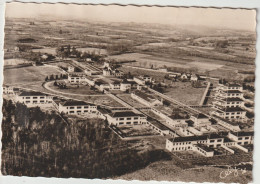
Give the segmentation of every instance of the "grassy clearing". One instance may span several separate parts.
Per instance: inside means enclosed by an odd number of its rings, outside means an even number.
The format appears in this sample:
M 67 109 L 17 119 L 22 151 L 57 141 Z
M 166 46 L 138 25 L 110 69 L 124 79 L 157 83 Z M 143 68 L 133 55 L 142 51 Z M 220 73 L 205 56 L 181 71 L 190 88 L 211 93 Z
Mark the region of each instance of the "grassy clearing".
M 193 88 L 190 82 L 174 82 L 171 87 L 166 88 L 166 92 L 164 94 L 181 102 L 188 105 L 199 105 L 199 103 L 205 90 L 205 87 L 201 88 Z M 188 97 L 190 98 L 187 98 Z
M 4 83 L 7 84 L 13 85 L 14 84 L 24 84 L 28 83 L 37 82 L 41 81 L 44 82 L 46 76 L 54 74 L 54 75 L 58 75 L 61 73 L 56 68 L 48 66 L 28 66 L 30 67 L 16 68 L 12 69 L 8 69 L 4 70 Z

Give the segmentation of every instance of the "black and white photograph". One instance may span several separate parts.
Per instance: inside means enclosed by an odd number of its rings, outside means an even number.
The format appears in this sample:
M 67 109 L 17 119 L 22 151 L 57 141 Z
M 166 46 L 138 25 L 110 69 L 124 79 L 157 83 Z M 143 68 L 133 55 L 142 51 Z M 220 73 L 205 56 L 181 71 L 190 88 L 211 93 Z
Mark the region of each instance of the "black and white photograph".
M 5 8 L 2 104 L 1 172 L 3 176 L 97 179 L 186 182 L 237 183 L 246 184 L 253 181 L 253 167 L 255 107 L 256 9 L 239 8 L 134 6 L 77 4 L 7 2 Z

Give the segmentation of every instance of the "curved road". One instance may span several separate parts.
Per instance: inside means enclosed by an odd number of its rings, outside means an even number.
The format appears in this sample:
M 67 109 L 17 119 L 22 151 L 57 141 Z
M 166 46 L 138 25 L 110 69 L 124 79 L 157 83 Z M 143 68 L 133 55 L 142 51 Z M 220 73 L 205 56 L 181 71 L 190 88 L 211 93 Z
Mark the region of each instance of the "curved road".
M 89 95 L 87 94 L 83 95 L 85 94 L 80 94 L 70 93 L 58 91 L 49 87 L 52 83 L 53 86 L 54 81 L 50 81 L 43 84 L 43 86 L 44 88 L 52 92 L 64 95 L 69 95 L 80 96 L 84 97 L 95 96 L 106 96 L 106 94 L 98 95 Z

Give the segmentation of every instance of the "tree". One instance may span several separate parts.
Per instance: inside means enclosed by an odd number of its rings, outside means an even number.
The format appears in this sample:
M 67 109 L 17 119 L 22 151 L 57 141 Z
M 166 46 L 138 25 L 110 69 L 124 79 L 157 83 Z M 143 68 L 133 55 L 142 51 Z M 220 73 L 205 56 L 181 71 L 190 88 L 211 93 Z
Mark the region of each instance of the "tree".
M 45 81 L 48 81 L 48 76 L 46 76 L 45 79 Z

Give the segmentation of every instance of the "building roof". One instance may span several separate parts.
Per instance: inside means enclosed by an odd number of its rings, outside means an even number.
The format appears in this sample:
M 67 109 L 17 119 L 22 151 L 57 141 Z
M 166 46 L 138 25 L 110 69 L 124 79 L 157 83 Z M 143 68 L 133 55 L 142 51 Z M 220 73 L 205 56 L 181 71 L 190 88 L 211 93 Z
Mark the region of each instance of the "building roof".
M 223 137 L 217 134 L 213 133 L 213 134 L 208 135 L 208 139 L 218 139 L 223 138 Z
M 233 83 L 230 83 L 226 84 L 226 86 L 231 87 L 241 87 L 241 85 L 239 84 Z
M 114 112 L 109 115 L 112 117 L 129 117 L 138 116 L 142 116 L 139 114 L 137 114 L 132 111 L 116 111 L 118 112 Z
M 228 107 L 224 109 L 223 110 L 223 111 L 228 112 L 241 112 L 246 111 L 239 107 Z
M 240 131 L 242 132 L 232 132 L 232 134 L 239 137 L 248 136 L 254 136 L 254 132 L 244 132 Z
M 222 99 L 222 101 L 234 102 L 239 101 L 244 101 L 240 98 L 236 97 L 234 98 L 230 98 Z
M 156 100 L 153 96 L 147 94 L 142 92 L 143 91 L 138 90 L 134 92 L 134 94 L 149 102 Z
M 207 135 L 203 135 L 201 136 L 196 136 L 182 137 L 177 137 L 169 139 L 169 141 L 174 142 L 183 142 L 194 141 L 203 140 L 207 140 L 208 136 Z
M 163 131 L 167 130 L 174 131 L 170 129 L 158 121 L 154 120 L 155 121 L 149 121 L 149 122 L 159 129 Z
M 101 113 L 104 114 L 108 114 L 112 112 L 111 110 L 103 108 L 99 108 L 99 106 L 97 110 Z
M 234 141 L 228 138 L 229 137 L 224 137 L 224 143 L 230 142 L 234 142 Z
M 87 103 L 83 101 L 67 100 L 69 101 L 66 101 L 62 103 L 60 103 L 64 106 L 81 106 L 90 105 L 95 106 L 93 104 Z
M 237 90 L 228 90 L 223 92 L 228 93 L 233 93 L 238 94 L 243 93 L 241 91 Z
M 202 149 L 207 152 L 212 152 L 215 150 L 203 144 L 197 144 L 196 146 Z
M 205 114 L 199 113 L 197 114 L 191 116 L 193 116 L 198 119 L 208 119 L 208 118 Z
M 39 92 L 31 91 L 27 92 L 29 91 L 24 91 L 18 96 L 47 96 L 49 95 Z

